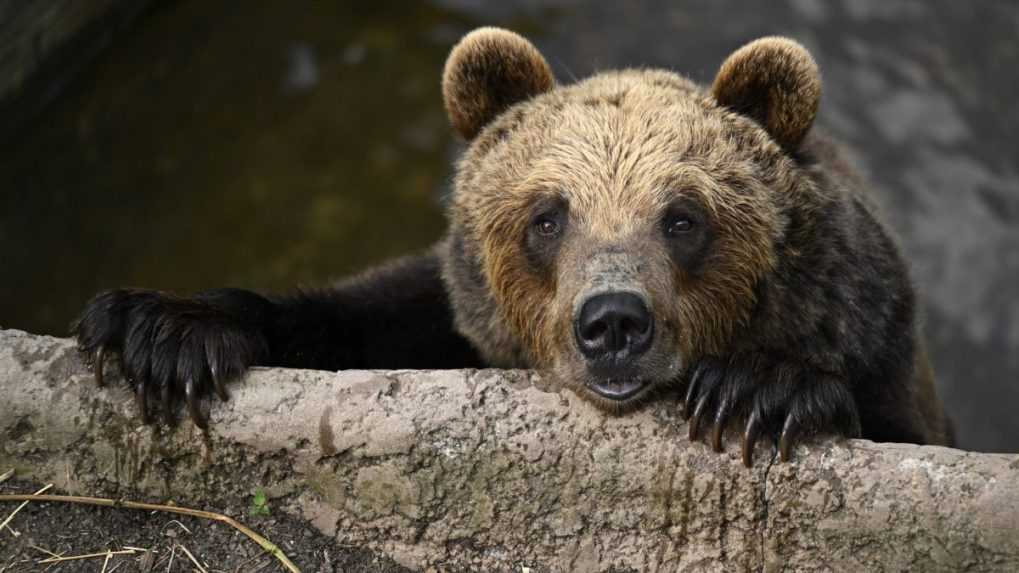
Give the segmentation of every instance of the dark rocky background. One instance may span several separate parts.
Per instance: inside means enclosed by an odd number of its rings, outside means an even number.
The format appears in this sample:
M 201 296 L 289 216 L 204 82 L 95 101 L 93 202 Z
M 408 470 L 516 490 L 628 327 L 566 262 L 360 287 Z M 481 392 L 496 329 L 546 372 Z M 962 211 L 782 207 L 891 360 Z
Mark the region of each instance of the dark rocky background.
M 447 50 L 461 34 L 480 24 L 511 26 L 536 41 L 563 82 L 603 69 L 627 66 L 666 66 L 708 83 L 724 57 L 744 42 L 766 34 L 785 34 L 800 40 L 816 55 L 826 82 L 819 123 L 847 144 L 857 162 L 867 171 L 910 260 L 924 303 L 926 332 L 943 397 L 955 421 L 962 448 L 1019 452 L 1019 219 L 1019 79 L 1019 5 L 1009 1 L 803 0 L 764 3 L 727 0 L 632 2 L 504 2 L 358 3 L 198 2 L 193 0 L 158 4 L 124 30 L 40 114 L 16 118 L 21 127 L 0 142 L 0 326 L 60 335 L 89 296 L 103 288 L 132 285 L 188 292 L 226 284 L 268 290 L 319 283 L 427 244 L 442 233 L 441 201 L 457 150 L 442 112 L 437 82 Z

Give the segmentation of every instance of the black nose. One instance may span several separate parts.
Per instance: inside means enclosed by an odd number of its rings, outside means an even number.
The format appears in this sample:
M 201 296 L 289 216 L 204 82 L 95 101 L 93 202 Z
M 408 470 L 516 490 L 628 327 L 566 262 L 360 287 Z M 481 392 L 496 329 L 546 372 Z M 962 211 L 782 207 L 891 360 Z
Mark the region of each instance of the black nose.
M 589 359 L 604 359 L 609 358 L 619 361 L 635 358 L 645 352 L 651 345 L 653 330 L 653 317 L 641 298 L 631 293 L 617 292 L 597 295 L 585 301 L 575 321 L 575 337 L 582 353 Z

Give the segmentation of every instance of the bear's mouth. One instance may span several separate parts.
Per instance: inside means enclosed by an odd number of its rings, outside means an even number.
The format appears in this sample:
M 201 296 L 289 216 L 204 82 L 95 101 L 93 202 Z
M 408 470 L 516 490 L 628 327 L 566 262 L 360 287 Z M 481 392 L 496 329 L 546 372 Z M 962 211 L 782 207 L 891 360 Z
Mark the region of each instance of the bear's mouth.
M 642 391 L 649 384 L 646 380 L 638 378 L 606 378 L 602 379 L 596 379 L 588 381 L 587 388 L 604 398 L 616 401 L 623 401 L 633 397 Z

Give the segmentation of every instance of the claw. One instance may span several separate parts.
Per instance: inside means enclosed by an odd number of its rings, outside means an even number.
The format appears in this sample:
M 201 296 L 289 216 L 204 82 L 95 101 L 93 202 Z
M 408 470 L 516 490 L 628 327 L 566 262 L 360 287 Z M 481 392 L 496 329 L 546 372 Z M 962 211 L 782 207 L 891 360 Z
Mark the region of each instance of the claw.
M 135 386 L 135 399 L 143 424 L 150 424 L 150 419 L 148 414 L 147 401 L 147 394 L 144 382 L 138 382 Z
M 207 422 L 203 416 L 200 407 L 198 393 L 193 379 L 189 378 L 186 384 L 185 394 L 190 416 L 195 425 L 204 430 L 207 429 Z
M 715 419 L 711 437 L 711 444 L 713 451 L 719 453 L 723 452 L 722 441 L 724 431 L 729 415 L 729 405 L 728 401 L 724 401 L 719 407 Z
M 711 440 L 711 446 L 714 452 L 719 453 L 723 452 L 722 441 L 724 429 L 724 425 L 719 423 L 716 421 L 712 431 Z
M 779 442 L 779 448 L 780 460 L 787 463 L 791 458 L 791 449 L 794 445 L 798 428 L 794 416 L 790 414 L 786 417 Z
M 210 368 L 211 375 L 217 395 L 223 402 L 229 400 L 229 394 L 221 377 L 218 372 L 216 367 L 213 364 Z
M 753 463 L 753 455 L 757 439 L 759 438 L 761 426 L 760 418 L 757 412 L 753 411 L 750 415 L 745 427 L 742 445 L 742 456 L 743 464 L 748 468 L 752 467 Z
M 686 396 L 682 411 L 682 415 L 684 419 L 689 420 L 692 414 L 694 399 L 697 393 L 696 391 L 700 384 L 702 377 L 699 369 L 691 378 L 687 388 Z
M 162 388 L 161 394 L 162 402 L 162 412 L 165 424 L 168 426 L 173 426 L 175 422 L 172 409 L 171 389 L 170 384 L 165 384 Z
M 699 430 L 700 420 L 702 416 L 706 411 L 709 397 L 709 393 L 704 393 L 698 402 L 692 418 L 689 420 L 689 431 L 688 435 L 690 441 L 695 441 L 699 435 Z
M 104 345 L 100 345 L 95 351 L 92 366 L 95 380 L 98 386 L 102 388 L 105 384 L 104 379 L 104 369 L 105 347 Z

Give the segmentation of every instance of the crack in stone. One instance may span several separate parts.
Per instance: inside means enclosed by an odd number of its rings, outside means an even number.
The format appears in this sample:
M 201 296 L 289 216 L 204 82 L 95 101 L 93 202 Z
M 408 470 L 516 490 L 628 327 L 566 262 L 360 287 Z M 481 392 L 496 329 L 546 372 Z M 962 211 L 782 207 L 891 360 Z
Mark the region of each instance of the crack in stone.
M 777 451 L 773 451 L 767 465 L 764 470 L 759 495 L 762 505 L 761 519 L 758 527 L 759 545 L 760 565 L 758 570 L 763 572 L 766 568 L 767 562 L 766 548 L 767 538 L 768 522 L 770 510 L 769 487 L 769 474 L 777 459 Z

